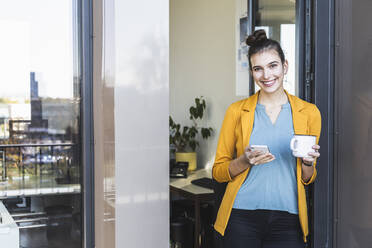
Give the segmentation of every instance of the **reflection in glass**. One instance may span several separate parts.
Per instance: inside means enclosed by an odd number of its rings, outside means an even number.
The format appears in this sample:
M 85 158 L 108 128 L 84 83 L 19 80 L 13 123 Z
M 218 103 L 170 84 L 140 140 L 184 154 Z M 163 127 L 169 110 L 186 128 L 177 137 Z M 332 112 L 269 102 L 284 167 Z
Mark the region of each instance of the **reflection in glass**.
M 81 218 L 82 214 L 80 190 L 81 186 L 80 135 L 80 85 L 78 25 L 78 0 L 53 1 L 43 0 L 20 0 L 18 1 L 2 1 L 0 5 L 0 28 L 2 35 L 0 42 L 0 171 L 0 196 L 8 212 L 12 215 L 20 230 L 20 247 L 82 247 Z
M 284 88 L 291 94 L 295 94 L 297 85 L 295 81 L 296 71 L 297 65 L 295 57 L 296 53 L 295 45 L 296 31 L 295 24 L 296 26 L 296 0 L 284 0 L 280 1 L 274 0 L 251 0 L 254 2 L 253 7 L 255 5 L 253 25 L 256 29 L 264 29 L 266 32 L 269 38 L 279 41 L 282 47 L 286 58 L 289 64 L 288 72 L 284 81 Z M 257 92 L 259 86 L 255 85 L 255 91 Z

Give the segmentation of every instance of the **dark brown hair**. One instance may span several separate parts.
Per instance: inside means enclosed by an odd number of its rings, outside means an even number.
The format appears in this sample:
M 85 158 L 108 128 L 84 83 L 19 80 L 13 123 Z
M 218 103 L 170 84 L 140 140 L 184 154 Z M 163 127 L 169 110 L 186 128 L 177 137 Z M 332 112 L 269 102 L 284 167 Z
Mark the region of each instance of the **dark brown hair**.
M 254 54 L 273 49 L 277 52 L 283 64 L 285 61 L 285 57 L 282 49 L 278 41 L 270 39 L 267 38 L 265 30 L 261 29 L 253 32 L 253 34 L 249 35 L 246 40 L 246 43 L 249 47 L 248 54 L 248 58 L 250 69 L 252 69 L 251 60 L 251 56 L 255 55 Z

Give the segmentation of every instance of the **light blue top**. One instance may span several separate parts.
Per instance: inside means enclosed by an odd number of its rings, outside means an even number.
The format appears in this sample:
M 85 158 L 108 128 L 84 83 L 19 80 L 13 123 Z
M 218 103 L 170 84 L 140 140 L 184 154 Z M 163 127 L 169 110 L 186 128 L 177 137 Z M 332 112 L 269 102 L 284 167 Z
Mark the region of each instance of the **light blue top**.
M 264 164 L 253 166 L 250 171 L 245 181 L 242 185 L 236 197 L 233 208 L 251 210 L 261 209 L 270 210 L 277 210 L 286 211 L 294 214 L 298 214 L 297 192 L 296 171 L 296 161 L 290 149 L 290 141 L 294 134 L 291 108 L 289 103 L 282 105 L 282 109 L 274 125 L 265 111 L 265 106 L 258 104 L 256 105 L 254 124 L 250 139 L 250 145 L 267 145 L 270 151 L 276 158 L 274 161 Z

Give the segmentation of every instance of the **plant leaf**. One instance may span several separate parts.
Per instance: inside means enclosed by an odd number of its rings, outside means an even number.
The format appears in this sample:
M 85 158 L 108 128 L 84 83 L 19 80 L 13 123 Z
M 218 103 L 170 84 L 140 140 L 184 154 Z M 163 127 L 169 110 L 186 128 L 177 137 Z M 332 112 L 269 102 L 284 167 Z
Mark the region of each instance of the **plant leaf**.
M 171 116 L 169 116 L 169 122 L 170 126 L 173 126 L 174 124 L 174 122 Z

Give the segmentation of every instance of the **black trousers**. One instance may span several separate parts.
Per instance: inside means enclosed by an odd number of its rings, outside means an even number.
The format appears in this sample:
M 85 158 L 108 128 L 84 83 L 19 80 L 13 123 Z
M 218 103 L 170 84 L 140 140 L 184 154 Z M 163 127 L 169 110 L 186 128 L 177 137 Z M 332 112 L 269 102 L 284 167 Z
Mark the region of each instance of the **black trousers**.
M 250 210 L 232 209 L 232 210 L 228 225 L 225 232 L 224 241 L 224 247 L 227 248 L 304 248 L 305 244 L 302 237 L 302 232 L 300 227 L 298 215 L 288 213 L 284 211 L 268 210 Z

